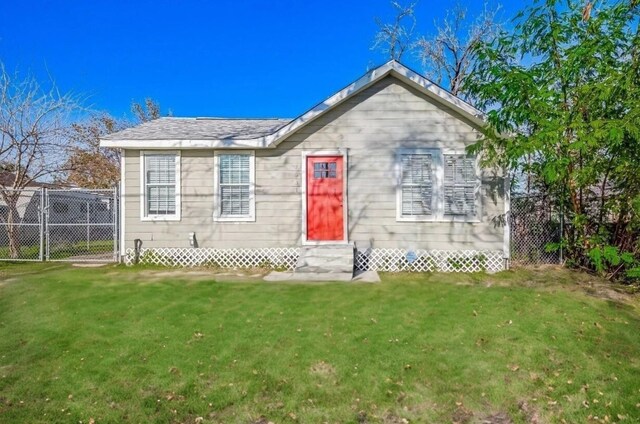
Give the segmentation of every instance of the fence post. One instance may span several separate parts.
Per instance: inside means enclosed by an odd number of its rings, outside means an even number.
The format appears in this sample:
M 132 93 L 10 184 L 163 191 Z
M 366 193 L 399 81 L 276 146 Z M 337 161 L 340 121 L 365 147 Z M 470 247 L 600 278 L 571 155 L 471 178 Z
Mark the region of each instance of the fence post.
M 91 204 L 88 200 L 86 203 L 86 219 L 87 227 L 86 231 L 87 241 L 87 253 L 90 253 L 90 208 Z
M 45 188 L 41 186 L 40 191 L 40 208 L 39 219 L 40 223 L 39 228 L 39 244 L 40 242 L 39 251 L 39 260 L 44 262 L 44 237 L 45 233 L 44 229 L 45 221 L 45 196 L 44 194 Z
M 564 196 L 563 196 L 560 203 L 560 239 L 559 260 L 559 264 L 562 265 L 564 261 L 563 253 L 564 229 L 565 224 L 564 223 Z
M 115 262 L 120 262 L 119 257 L 119 253 L 120 239 L 119 241 L 120 228 L 119 197 L 118 185 L 116 184 L 113 188 L 113 202 L 112 206 L 113 210 L 112 212 L 113 226 L 113 247 L 114 249 L 113 254 L 114 254 L 113 258 Z

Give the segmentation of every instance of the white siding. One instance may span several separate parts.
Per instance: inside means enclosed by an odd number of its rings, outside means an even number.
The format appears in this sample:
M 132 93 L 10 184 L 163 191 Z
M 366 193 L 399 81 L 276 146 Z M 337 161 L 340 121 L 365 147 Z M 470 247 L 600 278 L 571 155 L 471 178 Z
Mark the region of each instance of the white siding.
M 181 162 L 181 220 L 177 222 L 144 222 L 140 221 L 139 152 L 132 150 L 125 151 L 126 203 L 126 247 L 133 247 L 133 239 L 140 238 L 144 247 L 188 247 L 188 233 L 195 232 L 200 247 L 286 247 L 299 245 L 301 241 L 302 211 L 301 186 L 302 150 L 348 149 L 348 218 L 349 240 L 361 247 L 390 247 L 452 250 L 459 249 L 482 249 L 501 250 L 503 246 L 503 229 L 492 224 L 492 218 L 503 213 L 502 180 L 485 170 L 483 177 L 480 222 L 396 222 L 396 151 L 401 148 L 441 148 L 461 151 L 479 137 L 478 131 L 460 117 L 445 109 L 393 77 L 387 77 L 334 109 L 291 136 L 274 149 L 255 151 L 255 222 L 214 222 L 214 153 L 210 150 L 183 150 Z

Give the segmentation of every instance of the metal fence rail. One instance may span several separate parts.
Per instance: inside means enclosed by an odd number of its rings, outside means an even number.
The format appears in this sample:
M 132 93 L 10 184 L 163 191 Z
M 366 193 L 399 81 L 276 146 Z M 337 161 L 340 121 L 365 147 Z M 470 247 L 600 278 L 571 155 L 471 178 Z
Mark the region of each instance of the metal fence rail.
M 72 261 L 111 262 L 118 260 L 118 198 L 116 189 L 95 190 L 81 189 L 56 189 L 39 188 L 18 190 L 0 190 L 0 260 L 36 261 L 40 260 L 61 261 Z

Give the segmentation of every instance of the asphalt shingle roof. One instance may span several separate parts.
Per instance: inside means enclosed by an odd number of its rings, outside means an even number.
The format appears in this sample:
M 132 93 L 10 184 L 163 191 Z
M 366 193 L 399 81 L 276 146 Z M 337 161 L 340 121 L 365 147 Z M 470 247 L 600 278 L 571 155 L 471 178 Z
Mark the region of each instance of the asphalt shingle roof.
M 292 120 L 288 119 L 238 119 L 216 118 L 185 118 L 163 117 L 158 119 L 102 137 L 105 140 L 194 140 L 251 139 L 272 134 Z

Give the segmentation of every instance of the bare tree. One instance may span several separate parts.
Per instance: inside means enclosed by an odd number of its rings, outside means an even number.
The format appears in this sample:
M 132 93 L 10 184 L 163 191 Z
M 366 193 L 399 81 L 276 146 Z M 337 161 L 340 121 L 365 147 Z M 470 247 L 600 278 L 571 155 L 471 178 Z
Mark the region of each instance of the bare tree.
M 143 103 L 136 102 L 132 102 L 131 109 L 132 112 L 139 123 L 142 123 L 157 119 L 161 117 L 160 107 L 159 103 L 155 100 L 151 98 L 145 98 Z
M 464 95 L 461 90 L 464 79 L 469 75 L 477 60 L 475 48 L 478 44 L 491 41 L 500 31 L 501 25 L 495 21 L 500 7 L 491 9 L 485 2 L 483 11 L 472 22 L 468 18 L 467 9 L 458 3 L 453 9 L 448 11 L 442 23 L 435 22 L 435 35 L 428 37 L 421 36 L 414 45 L 425 69 L 426 75 L 435 82 L 439 84 L 448 83 L 449 89 L 454 95 Z
M 17 72 L 10 75 L 0 63 L 0 162 L 4 165 L 5 173 L 0 182 L 0 196 L 7 206 L 7 216 L 1 218 L 5 221 L 11 258 L 17 258 L 20 254 L 20 237 L 18 224 L 20 220 L 17 203 L 23 190 L 37 180 L 49 178 L 64 169 L 68 147 L 68 125 L 74 112 L 78 110 L 78 101 L 73 95 L 60 93 L 52 81 L 49 88 L 42 87 L 32 75 L 22 79 Z
M 400 60 L 405 52 L 411 48 L 413 34 L 416 23 L 414 12 L 416 3 L 411 3 L 405 6 L 397 1 L 391 1 L 391 5 L 395 9 L 396 14 L 392 23 L 385 23 L 379 18 L 374 18 L 379 29 L 374 39 L 374 43 L 372 49 L 380 51 L 388 55 L 390 59 L 396 60 Z

